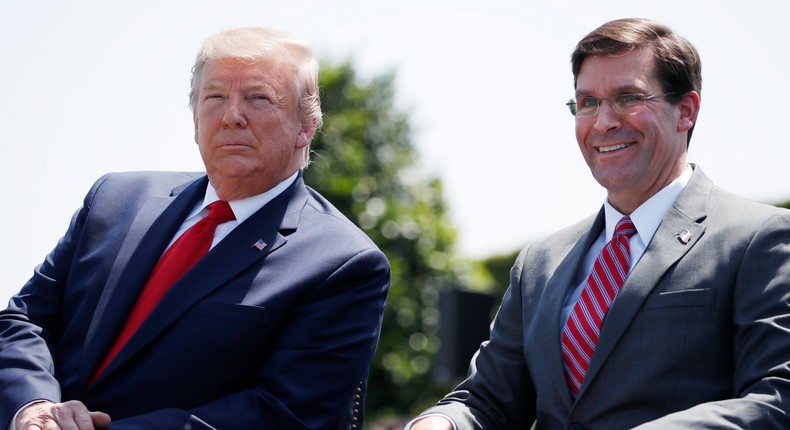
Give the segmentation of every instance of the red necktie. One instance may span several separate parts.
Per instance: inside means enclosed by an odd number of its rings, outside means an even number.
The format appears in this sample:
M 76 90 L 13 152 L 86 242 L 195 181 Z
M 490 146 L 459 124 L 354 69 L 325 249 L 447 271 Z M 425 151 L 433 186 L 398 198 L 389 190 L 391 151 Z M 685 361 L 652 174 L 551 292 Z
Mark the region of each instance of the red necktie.
M 172 285 L 179 279 L 199 260 L 209 251 L 216 228 L 219 224 L 236 219 L 228 203 L 220 200 L 212 203 L 208 206 L 209 214 L 196 223 L 182 234 L 159 259 L 116 340 L 91 378 L 90 384 L 102 373 Z
M 600 330 L 604 317 L 628 274 L 630 263 L 630 249 L 628 239 L 636 233 L 635 227 L 629 217 L 624 217 L 617 223 L 613 239 L 604 246 L 596 261 L 579 298 L 572 310 L 562 334 L 562 343 L 563 361 L 567 382 L 574 395 L 578 394 L 600 335 Z

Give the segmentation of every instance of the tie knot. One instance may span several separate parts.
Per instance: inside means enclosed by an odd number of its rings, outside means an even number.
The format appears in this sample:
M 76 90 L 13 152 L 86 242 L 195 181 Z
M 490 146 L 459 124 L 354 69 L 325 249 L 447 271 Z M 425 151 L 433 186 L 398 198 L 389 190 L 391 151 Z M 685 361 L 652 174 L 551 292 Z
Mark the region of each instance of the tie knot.
M 208 206 L 209 212 L 207 218 L 214 222 L 214 223 L 218 225 L 235 219 L 235 215 L 234 215 L 230 206 L 226 201 L 219 200 L 212 203 Z
M 632 236 L 637 232 L 635 226 L 631 220 L 629 216 L 624 216 L 617 224 L 615 230 L 614 236 L 624 236 L 628 238 Z

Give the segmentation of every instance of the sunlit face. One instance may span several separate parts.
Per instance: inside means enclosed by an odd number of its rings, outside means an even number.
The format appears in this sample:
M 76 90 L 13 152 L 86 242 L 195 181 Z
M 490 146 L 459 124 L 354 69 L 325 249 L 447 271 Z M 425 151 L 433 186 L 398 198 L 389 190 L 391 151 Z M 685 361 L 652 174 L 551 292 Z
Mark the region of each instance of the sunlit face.
M 693 125 L 699 105 L 699 96 L 692 91 L 677 105 L 670 104 L 665 97 L 648 101 L 635 113 L 624 115 L 615 113 L 608 101 L 603 101 L 596 115 L 576 117 L 576 138 L 582 153 L 594 177 L 608 192 L 609 202 L 623 213 L 628 214 L 681 174 L 686 165 L 686 131 Z M 647 48 L 616 56 L 590 56 L 584 60 L 577 78 L 577 98 L 585 96 L 607 98 L 620 94 L 637 93 L 649 96 L 664 93 L 662 87 L 655 76 L 652 52 Z
M 298 107 L 297 90 L 287 67 L 282 63 L 262 62 L 251 64 L 234 59 L 222 59 L 206 63 L 202 69 L 194 113 L 195 137 L 210 180 L 223 200 L 240 199 L 265 192 L 292 174 L 301 167 L 305 149 L 312 138 L 315 127 L 304 120 Z

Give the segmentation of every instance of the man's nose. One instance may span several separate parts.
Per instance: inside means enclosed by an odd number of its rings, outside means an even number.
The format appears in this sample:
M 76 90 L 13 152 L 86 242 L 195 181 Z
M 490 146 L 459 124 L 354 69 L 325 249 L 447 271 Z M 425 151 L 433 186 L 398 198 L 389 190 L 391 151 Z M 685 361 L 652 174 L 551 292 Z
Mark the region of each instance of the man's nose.
M 247 126 L 247 122 L 242 100 L 235 99 L 231 98 L 228 102 L 223 117 L 223 122 L 226 127 L 235 128 L 235 127 L 244 128 Z
M 595 130 L 602 134 L 620 128 L 620 116 L 612 108 L 610 100 L 601 100 L 601 103 L 598 107 L 598 112 L 597 112 L 594 126 Z

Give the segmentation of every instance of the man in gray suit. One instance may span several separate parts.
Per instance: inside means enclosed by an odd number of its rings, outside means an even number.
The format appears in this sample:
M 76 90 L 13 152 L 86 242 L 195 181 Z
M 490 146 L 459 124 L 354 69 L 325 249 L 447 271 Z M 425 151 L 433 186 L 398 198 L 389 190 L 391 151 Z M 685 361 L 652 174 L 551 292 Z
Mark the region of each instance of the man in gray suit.
M 690 43 L 661 24 L 639 18 L 608 22 L 580 40 L 572 56 L 575 96 L 568 104 L 575 117 L 577 142 L 594 178 L 607 189 L 608 198 L 599 213 L 523 249 L 511 271 L 511 283 L 487 340 L 472 360 L 469 377 L 435 406 L 413 421 L 411 429 L 529 429 L 629 429 L 790 429 L 790 211 L 754 203 L 715 187 L 698 166 L 687 163 L 687 148 L 700 106 L 701 77 L 699 55 Z

